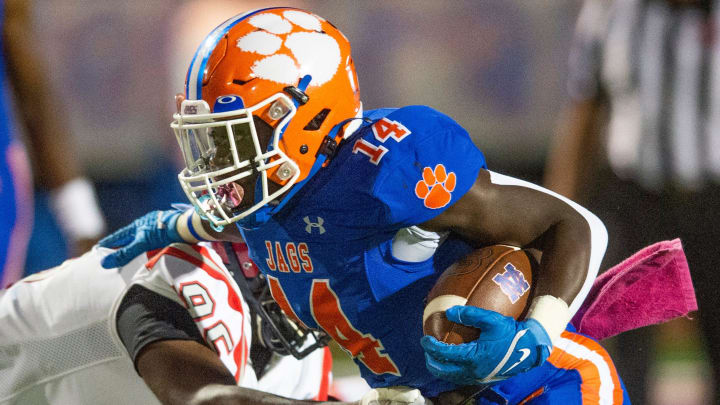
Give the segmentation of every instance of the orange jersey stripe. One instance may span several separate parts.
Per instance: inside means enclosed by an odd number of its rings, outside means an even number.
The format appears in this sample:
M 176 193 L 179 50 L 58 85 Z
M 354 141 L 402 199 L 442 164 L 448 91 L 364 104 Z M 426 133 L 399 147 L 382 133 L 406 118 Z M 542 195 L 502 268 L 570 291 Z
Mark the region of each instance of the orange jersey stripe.
M 623 404 L 623 393 L 618 374 L 610 357 L 603 347 L 596 341 L 576 333 L 564 331 L 556 346 L 547 360 L 555 367 L 570 370 L 577 370 L 582 380 L 581 388 L 583 403 L 588 405 L 599 404 Z
M 528 403 L 532 400 L 538 397 L 544 393 L 546 388 L 542 387 L 537 390 L 531 394 L 519 403 L 518 405 L 524 405 Z
M 292 308 L 286 295 L 278 279 L 278 278 L 268 275 L 267 280 L 269 284 L 272 297 L 277 303 L 281 309 L 289 318 L 306 328 L 308 327 L 305 324 L 297 315 Z

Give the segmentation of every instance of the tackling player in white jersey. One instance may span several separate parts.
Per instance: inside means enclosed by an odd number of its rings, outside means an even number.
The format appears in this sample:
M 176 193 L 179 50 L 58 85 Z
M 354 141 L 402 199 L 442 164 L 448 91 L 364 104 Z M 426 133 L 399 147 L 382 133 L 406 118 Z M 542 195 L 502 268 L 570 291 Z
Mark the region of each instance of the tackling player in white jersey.
M 100 262 L 111 250 L 97 247 L 80 257 L 68 261 L 60 266 L 31 276 L 0 292 L 0 404 L 140 404 L 165 403 L 199 404 L 246 403 L 261 404 L 310 403 L 282 398 L 327 399 L 331 362 L 327 348 L 312 351 L 301 360 L 272 353 L 266 346 L 278 343 L 277 336 L 306 348 L 321 338 L 313 333 L 302 334 L 290 324 L 283 326 L 268 325 L 268 312 L 264 313 L 255 296 L 245 299 L 252 289 L 253 264 L 242 259 L 242 250 L 224 252 L 223 246 L 175 244 L 161 251 L 141 255 L 125 266 L 111 270 L 101 269 Z M 239 254 L 234 273 L 242 272 L 247 278 L 232 273 L 222 264 L 229 252 Z M 274 328 L 280 334 L 269 339 L 267 332 Z

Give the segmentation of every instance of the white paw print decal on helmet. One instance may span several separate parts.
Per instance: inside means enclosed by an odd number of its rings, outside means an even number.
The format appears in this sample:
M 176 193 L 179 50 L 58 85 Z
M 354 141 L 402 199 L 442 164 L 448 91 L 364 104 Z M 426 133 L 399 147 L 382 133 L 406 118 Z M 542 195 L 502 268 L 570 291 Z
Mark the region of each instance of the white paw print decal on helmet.
M 309 74 L 313 77 L 310 86 L 320 86 L 332 79 L 337 72 L 341 61 L 339 45 L 333 37 L 321 32 L 321 21 L 315 16 L 301 11 L 289 10 L 284 12 L 282 17 L 271 13 L 262 13 L 251 17 L 248 22 L 261 30 L 249 33 L 237 40 L 236 45 L 240 50 L 267 56 L 252 64 L 251 70 L 256 77 L 294 86 L 301 77 Z

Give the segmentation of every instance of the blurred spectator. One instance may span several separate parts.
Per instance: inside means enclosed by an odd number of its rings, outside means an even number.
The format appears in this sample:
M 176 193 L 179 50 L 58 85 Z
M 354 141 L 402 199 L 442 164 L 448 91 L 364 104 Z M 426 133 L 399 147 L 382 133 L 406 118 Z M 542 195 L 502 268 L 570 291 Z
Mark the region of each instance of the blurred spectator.
M 18 133 L 24 133 L 38 182 L 50 191 L 50 205 L 65 236 L 70 242 L 73 253 L 86 251 L 105 230 L 105 222 L 98 207 L 93 186 L 80 172 L 67 129 L 67 119 L 62 111 L 60 100 L 53 97 L 53 92 L 50 80 L 46 72 L 31 19 L 32 7 L 30 0 L 5 0 L 3 6 L 2 30 L 3 44 L 1 67 L 0 89 L 3 93 L 0 98 L 0 147 L 3 151 L 0 166 L 0 202 L 3 206 L 0 212 L 0 272 L 0 284 L 4 285 L 19 278 L 23 273 L 24 253 L 32 224 L 32 209 L 31 176 L 24 149 L 18 138 Z M 13 117 L 20 118 L 19 126 L 14 126 Z M 12 108 L 12 100 L 17 108 L 15 114 Z
M 167 76 L 169 43 L 174 39 L 178 27 L 170 25 L 171 17 L 184 2 L 180 0 L 159 0 L 148 2 L 118 2 L 103 0 L 88 2 L 73 0 L 36 1 L 32 20 L 38 38 L 37 47 L 47 62 L 49 76 L 55 93 L 62 95 L 63 125 L 78 147 L 76 151 L 77 164 L 95 185 L 100 205 L 109 229 L 113 230 L 148 210 L 186 199 L 176 180 L 178 170 L 172 159 L 177 152 L 177 145 L 169 125 L 170 117 L 167 113 L 174 104 Z M 54 266 L 66 258 L 65 242 L 52 215 L 47 214 L 50 204 L 49 193 L 38 187 L 35 191 L 35 221 L 25 268 L 28 273 Z
M 699 315 L 717 392 L 720 362 L 720 295 L 720 251 L 714 245 L 720 238 L 720 77 L 720 42 L 717 34 L 719 11 L 717 2 L 710 0 L 586 0 L 579 17 L 570 58 L 569 87 L 571 102 L 551 151 L 546 174 L 546 186 L 581 202 L 603 218 L 611 236 L 605 263 L 612 264 L 651 242 L 678 237 L 682 239 L 693 277 L 700 308 Z M 647 328 L 617 339 L 614 358 L 634 404 L 649 404 L 647 392 L 648 368 L 653 356 L 652 345 L 658 328 Z M 599 141 L 601 132 L 607 134 L 604 145 Z

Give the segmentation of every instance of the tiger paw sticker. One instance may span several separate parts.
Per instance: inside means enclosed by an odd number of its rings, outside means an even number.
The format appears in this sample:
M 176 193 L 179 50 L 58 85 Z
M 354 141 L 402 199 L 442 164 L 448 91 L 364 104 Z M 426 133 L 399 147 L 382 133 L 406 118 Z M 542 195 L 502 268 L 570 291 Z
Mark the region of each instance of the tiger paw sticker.
M 270 10 L 252 16 L 247 22 L 258 29 L 238 39 L 236 45 L 248 60 L 256 59 L 251 69 L 251 76 L 284 84 L 295 85 L 302 76 L 309 74 L 313 78 L 309 86 L 319 86 L 331 80 L 337 72 L 342 61 L 340 47 L 334 38 L 323 31 L 325 21 L 314 15 L 297 10 L 287 10 L 278 15 Z
M 456 177 L 454 172 L 447 173 L 443 164 L 437 164 L 434 169 L 427 167 L 424 168 L 422 173 L 423 179 L 417 182 L 415 189 L 415 193 L 418 198 L 422 199 L 426 208 L 437 209 L 445 207 L 450 201 L 452 196 L 451 194 L 455 188 L 456 184 Z

